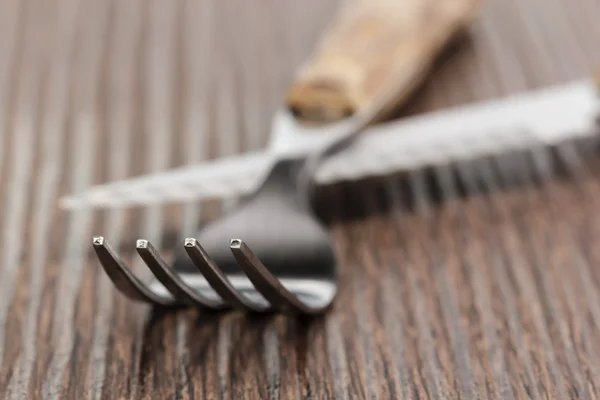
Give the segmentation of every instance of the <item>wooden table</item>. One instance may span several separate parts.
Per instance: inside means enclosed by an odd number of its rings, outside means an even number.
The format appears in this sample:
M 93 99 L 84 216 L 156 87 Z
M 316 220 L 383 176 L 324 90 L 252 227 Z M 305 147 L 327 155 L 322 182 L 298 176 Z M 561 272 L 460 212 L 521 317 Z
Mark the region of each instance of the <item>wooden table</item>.
M 63 213 L 56 205 L 60 195 L 84 190 L 89 185 L 262 147 L 266 142 L 270 119 L 296 66 L 302 61 L 338 5 L 335 1 L 129 0 L 0 0 L 0 390 L 9 398 L 85 399 L 142 398 L 172 399 L 245 398 L 596 398 L 600 395 L 600 225 L 598 214 L 600 184 L 592 167 L 578 180 L 555 179 L 542 186 L 530 185 L 433 204 L 426 198 L 415 202 L 397 179 L 326 188 L 323 199 L 340 208 L 330 220 L 331 231 L 343 257 L 339 295 L 331 313 L 312 321 L 277 316 L 252 318 L 236 313 L 214 316 L 190 310 L 164 314 L 118 295 L 91 253 L 91 235 L 101 233 L 119 245 L 119 250 L 142 276 L 149 273 L 133 254 L 133 241 L 140 236 L 154 241 L 167 255 L 184 234 L 192 234 L 200 218 L 214 218 L 221 207 L 214 203 L 125 211 Z M 470 35 L 442 63 L 405 113 L 415 113 L 494 97 L 585 76 L 600 63 L 600 3 L 596 0 L 488 0 Z M 477 178 L 490 164 L 471 166 Z M 503 184 L 495 178 L 485 184 Z

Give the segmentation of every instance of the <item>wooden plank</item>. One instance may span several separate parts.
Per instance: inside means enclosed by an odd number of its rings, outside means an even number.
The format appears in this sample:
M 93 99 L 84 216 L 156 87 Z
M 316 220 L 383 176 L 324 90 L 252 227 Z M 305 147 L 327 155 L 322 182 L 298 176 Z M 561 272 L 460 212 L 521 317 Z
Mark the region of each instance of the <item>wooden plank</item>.
M 4 398 L 371 398 L 598 398 L 600 394 L 600 273 L 598 269 L 600 170 L 595 162 L 576 180 L 551 179 L 544 184 L 524 185 L 504 190 L 509 160 L 532 167 L 531 158 L 524 155 L 466 165 L 449 178 L 442 169 L 432 176 L 445 201 L 438 205 L 429 192 L 425 175 L 414 174 L 411 184 L 395 179 L 326 188 L 321 206 L 333 212 L 328 223 L 342 259 L 339 297 L 330 313 L 312 322 L 277 315 L 258 318 L 239 314 L 207 315 L 191 309 L 165 315 L 128 300 L 115 291 L 89 250 L 90 235 L 103 232 L 143 277 L 149 273 L 132 253 L 135 238 L 150 237 L 168 257 L 179 238 L 194 231 L 200 219 L 214 218 L 222 207 L 194 204 L 154 209 L 65 214 L 56 208 L 58 196 L 98 183 L 257 148 L 266 144 L 270 118 L 293 76 L 340 3 L 334 0 L 244 2 L 209 0 L 164 1 L 0 0 L 0 335 L 0 391 Z M 600 10 L 600 4 L 592 0 L 489 0 L 467 36 L 444 59 L 404 113 L 409 114 L 498 96 L 588 75 L 600 60 L 600 31 L 594 17 Z

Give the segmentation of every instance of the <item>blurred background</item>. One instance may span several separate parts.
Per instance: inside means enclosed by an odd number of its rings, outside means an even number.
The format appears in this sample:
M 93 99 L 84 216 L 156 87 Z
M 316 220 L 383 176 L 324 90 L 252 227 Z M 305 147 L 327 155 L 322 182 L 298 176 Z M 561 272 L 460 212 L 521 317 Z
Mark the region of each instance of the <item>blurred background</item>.
M 477 393 L 522 395 L 528 391 L 519 379 L 557 395 L 562 393 L 598 393 L 592 378 L 597 366 L 581 361 L 586 350 L 596 359 L 598 327 L 583 316 L 567 320 L 589 334 L 590 344 L 581 354 L 568 351 L 581 345 L 553 331 L 556 321 L 549 317 L 534 328 L 539 287 L 532 283 L 523 291 L 518 281 L 509 281 L 507 292 L 491 290 L 496 280 L 482 271 L 481 283 L 470 285 L 458 266 L 451 268 L 449 284 L 464 289 L 444 295 L 437 284 L 410 287 L 408 276 L 365 254 L 350 256 L 343 272 L 344 290 L 331 316 L 306 326 L 280 316 L 256 321 L 233 313 L 220 318 L 202 316 L 191 310 L 160 316 L 118 294 L 91 254 L 91 236 L 97 233 L 109 237 L 140 275 L 148 274 L 133 253 L 136 238 L 147 237 L 169 257 L 173 243 L 194 232 L 200 220 L 216 217 L 221 207 L 217 202 L 126 210 L 63 212 L 56 207 L 59 196 L 84 191 L 88 186 L 265 147 L 272 114 L 281 103 L 296 69 L 303 62 L 341 3 L 334 0 L 175 0 L 0 0 L 0 388 L 11 398 L 155 398 L 330 397 L 342 393 L 364 397 L 375 392 L 386 398 L 431 391 L 432 383 L 418 374 L 432 362 L 440 377 L 436 387 L 447 395 Z M 502 96 L 588 76 L 600 62 L 599 0 L 486 0 L 468 33 L 437 66 L 418 93 L 398 117 Z M 335 224 L 336 239 L 343 249 L 372 249 L 394 239 L 377 240 L 394 222 L 369 217 Z M 497 368 L 475 343 L 483 335 L 488 346 L 515 347 L 517 354 Z M 455 311 L 438 308 L 439 298 L 457 302 Z M 490 288 L 491 302 L 482 301 L 476 285 Z M 399 285 L 377 294 L 386 278 Z M 532 332 L 524 345 L 521 332 L 510 337 L 513 328 Z M 430 347 L 418 347 L 424 332 L 429 332 Z M 482 315 L 493 308 L 498 320 L 489 322 Z M 423 321 L 412 315 L 414 307 L 422 307 Z M 519 314 L 504 304 L 514 297 Z M 454 356 L 464 351 L 471 365 Z M 590 268 L 594 284 L 598 285 L 599 274 Z M 569 275 L 556 272 L 554 284 Z M 481 314 L 469 318 L 472 306 Z M 415 269 L 417 278 L 429 274 Z M 547 324 L 551 337 L 543 336 Z

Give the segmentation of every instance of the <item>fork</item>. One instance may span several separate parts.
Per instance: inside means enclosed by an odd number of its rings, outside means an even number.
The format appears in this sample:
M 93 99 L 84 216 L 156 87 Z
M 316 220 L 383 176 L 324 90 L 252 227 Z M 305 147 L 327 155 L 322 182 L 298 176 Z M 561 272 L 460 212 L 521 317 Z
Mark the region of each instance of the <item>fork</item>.
M 217 310 L 231 307 L 247 311 L 262 312 L 273 310 L 275 304 L 278 309 L 307 314 L 320 313 L 330 305 L 337 291 L 337 258 L 327 230 L 311 212 L 307 190 L 298 185 L 300 170 L 306 159 L 287 159 L 277 162 L 260 188 L 233 211 L 203 227 L 196 238 L 186 238 L 184 242 L 185 253 L 176 257 L 173 267 L 169 266 L 148 240 L 138 240 L 136 246 L 139 255 L 157 278 L 149 285 L 143 284 L 120 259 L 103 237 L 94 237 L 93 242 L 94 248 L 104 268 L 119 290 L 132 299 L 144 301 L 163 306 L 193 306 L 209 310 Z M 273 225 L 264 225 L 267 218 L 273 221 Z M 248 243 L 234 237 L 249 238 Z M 229 249 L 222 244 L 229 242 Z
M 102 266 L 119 291 L 129 298 L 159 306 L 191 306 L 213 311 L 233 308 L 251 312 L 285 311 L 304 314 L 319 314 L 328 309 L 336 296 L 339 259 L 327 229 L 313 212 L 314 173 L 325 158 L 350 146 L 362 129 L 381 118 L 410 95 L 438 56 L 469 22 L 476 0 L 457 0 L 450 2 L 431 0 L 401 4 L 384 0 L 351 2 L 340 11 L 319 44 L 312 58 L 299 70 L 287 96 L 287 104 L 276 112 L 271 129 L 270 149 L 274 161 L 259 187 L 232 211 L 202 227 L 195 237 L 185 238 L 183 248 L 171 267 L 149 241 L 141 239 L 136 244 L 137 252 L 156 278 L 147 285 L 138 279 L 102 236 L 93 237 L 93 247 Z M 421 7 L 431 7 L 432 13 L 418 13 Z M 416 55 L 409 51 L 418 45 L 422 51 Z M 424 39 L 423 32 L 429 33 L 433 39 Z

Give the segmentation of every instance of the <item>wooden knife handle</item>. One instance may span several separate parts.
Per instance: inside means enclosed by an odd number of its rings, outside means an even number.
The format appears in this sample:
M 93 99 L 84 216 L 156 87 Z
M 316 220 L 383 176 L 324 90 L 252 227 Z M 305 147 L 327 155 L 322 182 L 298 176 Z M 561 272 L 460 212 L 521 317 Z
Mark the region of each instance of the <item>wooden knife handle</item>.
M 287 94 L 287 105 L 299 118 L 313 121 L 328 122 L 371 109 L 375 120 L 384 116 L 405 100 L 426 76 L 438 55 L 474 18 L 480 0 L 349 0 L 341 9 L 317 44 L 314 53 L 299 69 Z

